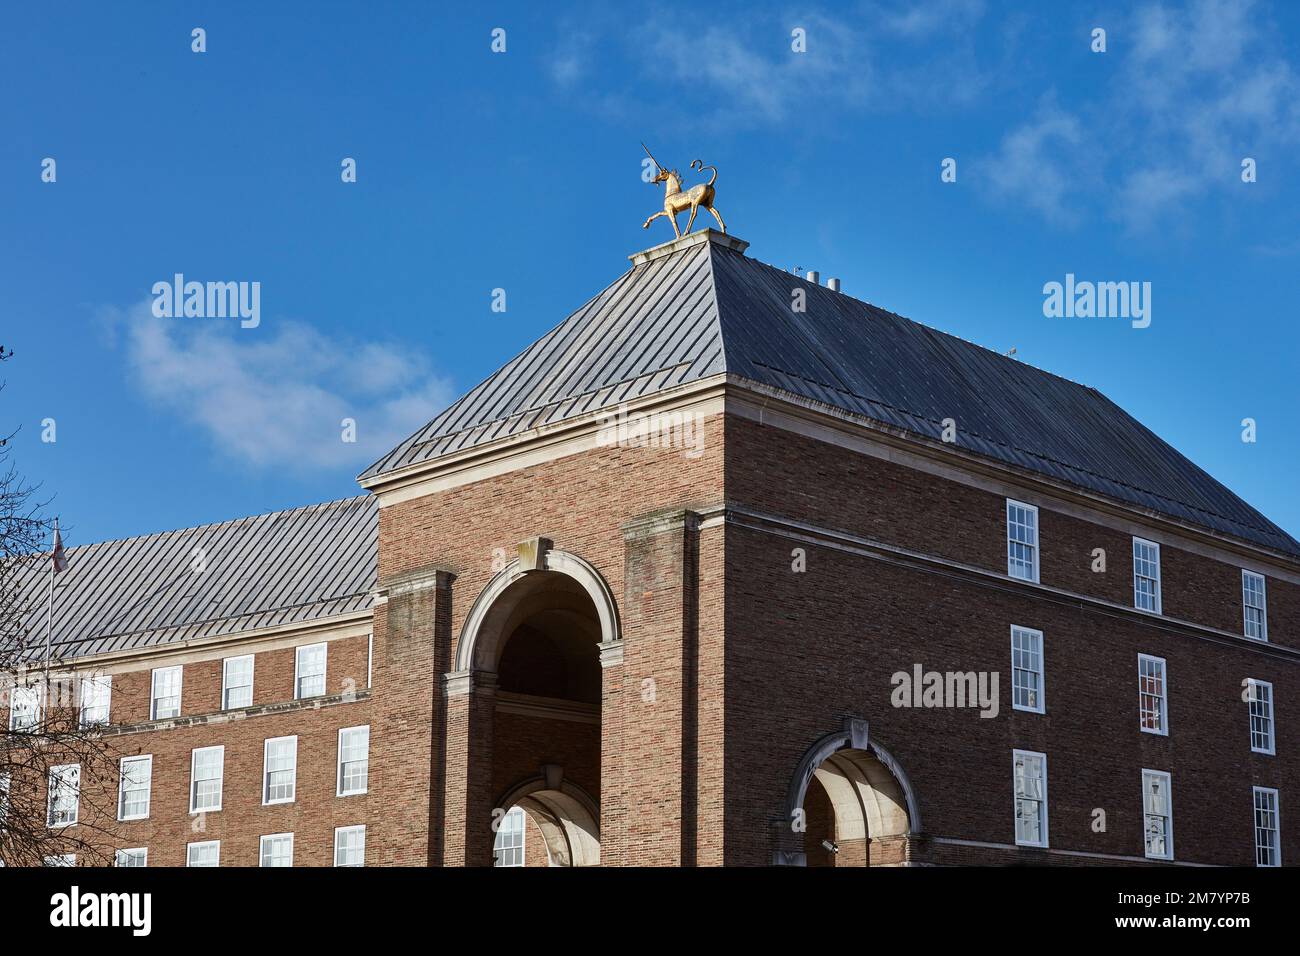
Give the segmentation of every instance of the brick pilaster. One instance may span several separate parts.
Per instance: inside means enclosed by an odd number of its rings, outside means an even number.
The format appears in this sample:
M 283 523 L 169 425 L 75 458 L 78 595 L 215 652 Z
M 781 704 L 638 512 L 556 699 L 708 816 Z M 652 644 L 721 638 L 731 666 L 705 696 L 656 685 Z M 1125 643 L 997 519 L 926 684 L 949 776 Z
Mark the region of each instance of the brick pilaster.
M 430 568 L 404 574 L 382 584 L 377 593 L 374 634 L 373 686 L 376 692 L 376 707 L 371 736 L 371 787 L 379 799 L 373 805 L 384 808 L 368 825 L 367 856 L 377 865 L 430 865 L 438 861 L 435 821 L 441 818 L 440 765 L 442 761 L 442 704 L 438 680 L 450 641 L 449 599 L 452 576 L 444 570 Z
M 649 515 L 625 526 L 625 595 L 623 603 L 622 735 L 622 802 L 626 816 L 622 839 L 629 865 L 680 865 L 694 863 L 696 840 L 696 656 L 698 517 L 692 512 L 681 510 Z

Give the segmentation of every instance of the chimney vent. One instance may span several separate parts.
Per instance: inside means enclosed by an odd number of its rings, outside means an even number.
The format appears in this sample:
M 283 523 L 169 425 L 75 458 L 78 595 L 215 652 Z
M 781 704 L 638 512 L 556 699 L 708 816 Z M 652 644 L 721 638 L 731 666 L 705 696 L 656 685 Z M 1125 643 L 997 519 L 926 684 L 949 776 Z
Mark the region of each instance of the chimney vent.
M 841 283 L 839 278 L 827 278 L 827 287 L 832 291 L 839 292 L 841 289 Z
M 810 270 L 806 274 L 806 280 L 813 284 L 818 284 L 820 276 L 818 271 Z

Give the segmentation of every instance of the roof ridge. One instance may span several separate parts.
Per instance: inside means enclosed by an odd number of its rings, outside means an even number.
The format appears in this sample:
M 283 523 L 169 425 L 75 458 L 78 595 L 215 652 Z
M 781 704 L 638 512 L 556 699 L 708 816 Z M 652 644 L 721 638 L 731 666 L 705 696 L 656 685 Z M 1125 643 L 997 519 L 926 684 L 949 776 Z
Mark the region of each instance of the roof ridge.
M 978 342 L 883 307 L 843 291 L 830 288 L 783 269 L 779 266 L 750 256 L 745 256 L 756 264 L 776 272 L 784 276 L 790 276 L 812 287 L 846 297 L 872 310 L 930 331 L 956 340 L 985 352 L 999 360 L 1030 368 L 1041 373 L 1079 387 L 1102 394 L 1093 386 L 1070 378 L 1022 359 L 1010 357 Z

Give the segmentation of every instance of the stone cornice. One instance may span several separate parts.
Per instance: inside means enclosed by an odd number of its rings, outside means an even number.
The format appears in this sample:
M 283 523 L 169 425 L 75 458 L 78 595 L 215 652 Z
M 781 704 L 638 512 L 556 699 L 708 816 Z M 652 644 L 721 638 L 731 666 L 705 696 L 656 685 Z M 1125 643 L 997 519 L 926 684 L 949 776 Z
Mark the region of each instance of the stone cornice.
M 699 516 L 691 510 L 677 508 L 648 513 L 625 523 L 622 527 L 624 539 L 629 540 L 676 531 L 696 530 L 699 526 Z
M 629 414 L 690 410 L 703 414 L 732 414 L 917 469 L 1004 496 L 1016 497 L 1130 534 L 1151 535 L 1172 546 L 1300 584 L 1300 559 L 1151 510 L 1116 500 L 1041 474 L 977 455 L 954 445 L 941 443 L 726 372 L 622 404 Z M 598 447 L 597 436 L 613 410 L 608 408 L 406 467 L 362 483 L 378 495 L 380 508 Z
M 239 653 L 259 653 L 304 643 L 344 639 L 368 634 L 373 624 L 373 609 L 366 608 L 314 620 L 292 622 L 269 627 L 224 633 L 197 638 L 145 645 L 129 649 L 52 661 L 51 666 L 61 672 L 75 674 L 90 671 L 109 674 L 136 669 L 140 660 L 149 660 L 152 666 L 164 666 L 225 656 L 236 646 Z M 30 670 L 39 669 L 39 663 L 35 661 Z
M 628 256 L 634 267 L 668 256 L 707 242 L 738 253 L 743 253 L 749 246 L 748 242 L 737 237 L 708 228 L 705 228 L 646 249 Z
M 178 728 L 217 725 L 256 717 L 327 708 L 369 700 L 371 696 L 371 689 L 365 688 L 354 692 L 320 696 L 306 699 L 283 701 L 205 714 L 116 725 L 105 728 L 103 734 L 108 737 L 169 730 Z
M 431 589 L 445 590 L 450 586 L 456 575 L 451 571 L 438 567 L 427 567 L 404 572 L 387 579 L 372 591 L 376 606 L 384 604 L 390 599 L 408 594 Z

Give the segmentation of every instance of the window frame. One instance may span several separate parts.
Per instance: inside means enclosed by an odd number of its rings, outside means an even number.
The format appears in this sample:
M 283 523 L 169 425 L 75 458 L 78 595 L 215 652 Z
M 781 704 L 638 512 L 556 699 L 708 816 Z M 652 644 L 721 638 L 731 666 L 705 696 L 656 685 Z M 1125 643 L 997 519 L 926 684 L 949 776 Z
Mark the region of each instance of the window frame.
M 210 840 L 208 841 L 200 841 L 190 842 L 186 844 L 186 868 L 192 867 L 197 868 L 220 867 L 220 856 L 221 840 Z M 215 847 L 216 853 L 216 860 L 213 864 L 199 863 L 194 863 L 192 857 L 195 849 L 209 847 Z
M 222 673 L 221 706 L 222 711 L 242 709 L 253 705 L 254 697 L 255 665 L 255 654 L 229 656 L 223 659 Z M 230 705 L 229 696 L 232 686 L 229 682 L 230 674 L 230 666 L 232 662 L 241 662 L 245 660 L 249 661 L 248 672 L 248 704 Z M 239 690 L 245 685 L 238 685 Z
M 1133 608 L 1146 613 L 1163 616 L 1163 577 L 1161 545 L 1157 542 L 1133 535 L 1131 555 L 1133 563 Z M 1138 568 L 1138 545 L 1144 545 L 1154 549 L 1156 577 L 1152 578 L 1147 575 L 1139 575 Z M 1154 581 L 1154 609 L 1142 607 L 1139 602 L 1139 593 L 1138 585 L 1139 577 Z
M 219 812 L 223 809 L 224 789 L 224 745 L 214 745 L 191 749 L 191 759 L 189 795 L 189 814 L 194 815 L 204 813 Z M 218 773 L 215 778 L 217 782 L 216 807 L 196 807 L 198 793 L 197 786 L 199 781 L 196 775 L 198 754 L 217 750 L 219 757 L 217 765 Z
M 296 783 L 298 735 L 287 735 L 273 738 L 265 738 L 264 743 L 264 763 L 262 789 L 262 805 L 266 806 L 291 803 L 296 802 Z M 292 741 L 292 766 L 290 770 L 292 777 L 292 794 L 287 797 L 270 798 L 271 785 L 270 778 L 271 770 L 269 765 L 271 744 L 284 741 Z
M 526 866 L 526 845 L 527 815 L 523 808 L 516 805 L 511 807 L 501 819 L 494 837 L 493 853 L 494 857 L 494 868 L 521 868 Z M 505 820 L 512 818 L 519 819 L 519 846 L 501 846 L 497 843 L 501 837 Z M 517 849 L 519 853 L 519 863 L 502 863 L 497 855 L 502 850 L 512 851 Z
M 1015 845 L 1033 848 L 1048 848 L 1050 844 L 1048 825 L 1049 821 L 1048 761 L 1046 753 L 1017 749 L 1013 749 L 1013 822 Z M 1023 798 L 1019 792 L 1018 785 L 1019 780 L 1016 773 L 1017 762 L 1024 757 L 1032 757 L 1041 760 L 1041 769 L 1042 795 L 1039 801 L 1039 824 L 1043 842 L 1030 842 L 1021 838 L 1018 825 L 1020 802 Z
M 328 642 L 318 642 L 313 644 L 299 645 L 295 649 L 294 700 L 303 700 L 326 695 L 328 688 L 327 680 L 328 670 Z M 321 688 L 319 694 L 305 694 L 301 693 L 302 669 L 302 659 L 304 652 L 317 650 L 321 651 L 321 668 L 320 672 Z M 308 676 L 317 676 L 313 674 Z
M 80 763 L 74 763 L 51 766 L 47 775 L 47 829 L 60 829 L 79 824 L 81 769 Z M 61 787 L 63 779 L 61 771 L 73 771 L 73 802 L 72 819 L 55 823 L 54 816 L 55 786 L 55 778 L 59 777 Z
M 1139 727 L 1142 732 L 1160 736 L 1169 736 L 1168 700 L 1169 696 L 1169 683 L 1167 662 L 1165 658 L 1139 653 L 1138 658 L 1139 688 Z M 1152 729 L 1145 726 L 1143 696 L 1157 696 L 1148 694 L 1143 683 L 1146 676 L 1143 671 L 1143 662 L 1158 663 L 1160 668 L 1159 675 L 1160 689 L 1159 729 Z
M 109 726 L 111 719 L 112 684 L 112 674 L 102 674 L 98 675 L 84 675 L 79 679 L 78 724 L 80 728 L 84 729 L 95 726 Z M 87 684 L 103 689 L 105 698 L 102 704 L 104 711 L 103 720 L 88 721 L 86 715 L 86 690 Z
M 365 867 L 366 832 L 365 824 L 336 827 L 334 831 L 334 867 Z M 354 833 L 359 831 L 361 835 L 361 860 L 357 863 L 339 863 L 340 837 L 346 833 Z
M 120 848 L 114 851 L 114 868 L 132 868 L 129 866 L 124 866 L 122 862 L 122 856 L 125 854 L 134 854 L 138 853 L 143 854 L 143 860 L 139 865 L 142 867 L 148 867 L 148 847 Z
M 1276 755 L 1276 728 L 1274 712 L 1274 686 L 1271 682 L 1247 677 L 1249 691 L 1247 700 L 1248 706 L 1251 752 L 1272 756 Z M 1258 687 L 1267 687 L 1267 699 L 1263 701 L 1267 706 L 1267 713 L 1260 718 L 1267 722 L 1268 731 L 1267 740 L 1268 748 L 1261 748 L 1255 745 L 1255 706 L 1262 702 L 1255 692 Z
M 1007 497 L 1005 514 L 1006 523 L 1007 575 L 1013 579 L 1034 583 L 1040 583 L 1041 570 L 1040 565 L 1040 520 L 1039 507 Z M 1024 509 L 1033 514 L 1033 544 L 1015 541 L 1012 536 L 1012 507 Z M 1027 578 L 1013 572 L 1013 567 L 1011 552 L 1013 542 L 1032 548 L 1032 576 Z
M 152 776 L 153 754 L 141 754 L 122 757 L 119 762 L 119 780 L 117 818 L 118 822 L 127 822 L 148 819 L 151 813 L 152 795 Z M 145 791 L 145 808 L 143 813 L 128 816 L 124 815 L 127 777 L 126 767 L 127 763 L 146 763 L 149 768 L 149 776 Z
M 165 667 L 153 668 L 151 672 L 150 713 L 150 720 L 163 720 L 180 718 L 182 711 L 183 687 L 183 665 L 170 665 Z M 160 698 L 158 694 L 158 683 L 159 675 L 173 672 L 177 672 L 176 703 L 176 714 L 163 717 L 158 717 L 158 702 Z
M 1044 636 L 1041 630 L 1013 624 L 1010 626 L 1011 644 L 1012 698 L 1013 710 L 1041 714 L 1045 714 L 1045 665 Z M 1038 667 L 1037 671 L 1032 671 L 1027 668 L 1017 667 L 1016 660 L 1017 651 L 1016 640 L 1018 634 L 1033 636 L 1037 639 L 1037 651 Z M 1018 686 L 1016 680 L 1017 672 L 1037 673 L 1037 707 L 1018 703 L 1017 697 Z
M 368 779 L 370 724 L 343 728 L 338 731 L 336 758 L 336 797 L 342 797 L 368 794 Z M 346 732 L 364 730 L 366 739 L 364 763 L 366 764 L 364 783 L 361 789 L 344 790 L 344 780 L 343 737 Z M 363 762 L 358 760 L 346 761 L 352 763 Z
M 1249 639 L 1264 643 L 1268 643 L 1267 600 L 1267 579 L 1264 574 L 1242 568 L 1242 593 L 1243 635 Z M 1247 603 L 1247 596 L 1248 592 L 1247 583 L 1251 578 L 1258 579 L 1259 585 L 1258 592 L 1261 602 L 1257 608 L 1260 612 L 1259 635 L 1255 637 L 1249 633 L 1250 627 L 1249 610 L 1255 606 Z
M 261 835 L 259 842 L 259 868 L 263 867 L 272 868 L 265 861 L 267 856 L 266 849 L 267 841 L 287 839 L 289 847 L 289 860 L 288 867 L 293 868 L 295 841 L 293 831 Z
M 1143 768 L 1141 772 L 1142 826 L 1144 857 L 1150 859 L 1171 861 L 1175 859 L 1174 850 L 1174 813 L 1172 803 L 1172 778 L 1169 772 Z M 1165 855 L 1158 855 L 1150 852 L 1147 836 L 1147 798 L 1148 794 L 1147 785 L 1148 776 L 1163 780 L 1165 787 L 1165 802 L 1167 812 L 1164 816 L 1165 822 L 1165 839 L 1166 851 Z
M 41 683 L 30 685 L 16 685 L 11 689 L 9 699 L 9 713 L 8 728 L 9 732 L 26 732 L 39 726 L 43 720 L 45 698 L 44 687 Z M 30 694 L 34 697 L 34 704 L 32 709 L 33 717 L 31 726 L 20 728 L 16 726 L 15 718 L 19 711 L 15 704 L 15 699 L 19 693 Z
M 1254 786 L 1252 790 L 1252 828 L 1254 836 L 1255 854 L 1255 867 L 1260 868 L 1275 868 L 1282 866 L 1282 855 L 1280 817 L 1280 795 L 1277 788 Z M 1260 808 L 1257 801 L 1261 794 L 1272 795 L 1272 808 L 1266 808 L 1266 812 L 1271 812 L 1273 816 L 1273 826 L 1271 830 L 1273 837 L 1272 857 L 1274 862 L 1260 863 L 1260 847 L 1259 836 L 1262 829 L 1259 825 Z

